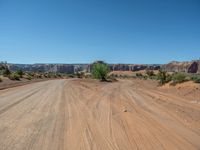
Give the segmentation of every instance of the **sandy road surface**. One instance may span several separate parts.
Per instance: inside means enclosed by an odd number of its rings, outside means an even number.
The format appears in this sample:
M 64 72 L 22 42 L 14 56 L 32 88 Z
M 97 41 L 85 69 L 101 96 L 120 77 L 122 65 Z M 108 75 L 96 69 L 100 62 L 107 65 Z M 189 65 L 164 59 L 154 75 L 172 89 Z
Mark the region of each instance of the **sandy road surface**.
M 167 93 L 153 88 L 149 85 L 138 81 L 121 81 L 113 83 L 100 83 L 95 81 L 75 80 L 53 80 L 22 86 L 0 91 L 0 150 L 81 150 L 123 150 L 146 149 L 154 150 L 161 149 L 173 150 L 178 149 L 183 149 L 187 150 L 200 149 L 200 105 L 191 103 L 188 100 L 173 94 Z

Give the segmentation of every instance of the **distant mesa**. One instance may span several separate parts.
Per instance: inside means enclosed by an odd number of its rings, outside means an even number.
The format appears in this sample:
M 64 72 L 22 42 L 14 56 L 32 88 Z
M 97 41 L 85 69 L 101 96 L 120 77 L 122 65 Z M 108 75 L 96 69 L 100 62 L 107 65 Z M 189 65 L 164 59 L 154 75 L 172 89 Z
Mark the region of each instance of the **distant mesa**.
M 24 71 L 28 71 L 43 72 L 52 72 L 67 73 L 71 74 L 79 71 L 90 72 L 91 70 L 91 64 L 8 64 L 8 66 L 11 71 L 15 71 L 20 69 Z M 136 71 L 143 70 L 148 68 L 153 70 L 157 70 L 160 69 L 160 65 L 146 65 L 128 64 L 108 64 L 111 71 Z M 98 63 L 100 62 L 99 60 Z
M 185 61 L 183 62 L 173 61 L 167 64 L 162 65 L 156 64 L 150 64 L 152 65 L 144 64 L 108 64 L 111 71 L 138 71 L 147 69 L 154 70 L 158 70 L 161 68 L 167 71 L 172 72 L 181 72 L 196 73 L 200 73 L 200 60 L 195 60 L 193 61 Z M 72 74 L 81 71 L 86 72 L 90 72 L 92 64 L 7 64 L 9 68 L 11 71 L 15 71 L 20 69 L 24 71 L 45 72 L 50 72 L 65 73 Z M 102 61 L 96 61 L 93 63 L 105 63 Z

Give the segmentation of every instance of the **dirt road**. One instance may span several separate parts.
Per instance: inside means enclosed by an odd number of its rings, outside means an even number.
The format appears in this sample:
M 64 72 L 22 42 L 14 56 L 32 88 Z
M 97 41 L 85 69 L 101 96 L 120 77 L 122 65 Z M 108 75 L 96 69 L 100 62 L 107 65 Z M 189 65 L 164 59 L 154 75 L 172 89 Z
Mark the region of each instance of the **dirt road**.
M 173 150 L 177 149 L 186 150 L 200 149 L 200 105 L 189 101 L 186 98 L 165 92 L 156 88 L 152 88 L 149 84 L 138 81 L 124 80 L 113 83 L 100 83 L 96 81 L 79 80 L 74 79 L 72 80 L 55 80 L 36 83 L 0 91 L 0 150 L 81 150 L 130 150 L 139 149 L 144 150 L 148 149 L 153 150 L 162 149 Z

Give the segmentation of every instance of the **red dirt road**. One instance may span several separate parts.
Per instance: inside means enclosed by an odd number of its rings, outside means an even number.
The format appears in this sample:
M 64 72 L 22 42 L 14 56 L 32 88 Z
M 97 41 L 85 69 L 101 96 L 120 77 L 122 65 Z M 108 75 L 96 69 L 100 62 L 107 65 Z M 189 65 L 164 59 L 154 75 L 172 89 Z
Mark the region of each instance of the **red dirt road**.
M 95 150 L 135 150 L 133 149 L 148 150 L 166 149 L 169 150 L 196 150 L 200 149 L 200 104 L 196 103 L 191 103 L 186 97 L 177 95 L 152 86 L 147 82 L 142 82 L 138 80 L 122 80 L 112 83 L 102 83 L 90 80 L 82 80 L 75 79 L 71 80 L 54 80 L 36 83 L 31 84 L 0 91 L 0 150 Z

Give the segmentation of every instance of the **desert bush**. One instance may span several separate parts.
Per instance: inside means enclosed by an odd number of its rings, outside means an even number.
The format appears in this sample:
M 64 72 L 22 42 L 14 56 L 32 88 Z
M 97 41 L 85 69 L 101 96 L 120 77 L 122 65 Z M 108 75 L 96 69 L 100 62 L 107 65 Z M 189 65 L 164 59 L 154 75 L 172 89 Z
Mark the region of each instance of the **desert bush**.
M 31 77 L 32 79 L 34 77 L 34 73 L 32 72 L 27 72 L 26 75 Z
M 6 68 L 2 70 L 2 74 L 4 77 L 8 77 L 11 73 L 11 71 L 7 68 Z
M 150 77 L 155 76 L 154 72 L 151 70 L 146 70 L 146 74 Z
M 136 73 L 137 78 L 138 77 L 143 76 L 142 73 Z
M 197 75 L 193 75 L 191 76 L 191 80 L 195 82 L 196 83 L 200 83 L 200 75 L 199 74 Z
M 98 79 L 102 81 L 106 81 L 107 79 L 107 77 L 109 72 L 109 68 L 107 64 L 100 62 L 102 63 L 98 62 L 96 64 L 95 62 L 92 66 L 92 76 L 96 79 Z
M 185 81 L 186 81 L 186 77 L 187 77 L 185 73 L 177 72 L 178 73 L 174 73 L 172 76 L 172 80 L 174 84 L 181 83 Z
M 32 79 L 32 76 L 31 76 L 27 74 L 27 75 L 24 76 L 25 79 L 30 80 Z
M 107 78 L 107 81 L 110 82 L 114 82 L 118 81 L 115 76 L 111 75 L 110 74 Z
M 27 78 L 25 79 L 32 80 L 32 77 L 31 76 L 27 76 Z
M 131 76 L 129 76 L 125 74 L 126 75 L 122 75 L 123 78 L 129 78 Z
M 136 73 L 134 77 L 134 75 L 130 77 L 134 78 L 137 78 L 147 80 L 149 76 L 147 74 L 137 73 Z
M 171 75 L 167 74 L 167 72 L 162 70 L 159 70 L 158 74 L 157 75 L 157 79 L 158 79 L 160 84 L 162 85 L 169 82 L 170 80 L 171 82 Z
M 68 74 L 67 77 L 71 78 L 75 78 L 75 75 L 73 74 Z
M 62 78 L 62 74 L 58 73 L 56 74 L 58 78 Z
M 5 70 L 6 67 L 0 63 L 0 70 Z
M 20 76 L 21 79 L 22 77 L 24 74 L 25 73 L 21 70 L 16 70 L 18 71 L 14 72 Z
M 116 79 L 118 76 L 118 74 L 113 74 L 113 75 Z
M 85 76 L 84 72 L 77 72 L 76 75 L 78 78 L 84 78 L 84 74 Z
M 143 75 L 143 79 L 146 80 L 148 79 L 148 75 Z
M 8 68 L 9 67 L 5 64 L 0 62 L 0 75 L 2 75 L 6 77 L 10 75 L 11 72 L 10 71 Z
M 9 76 L 9 79 L 12 80 L 20 80 L 20 75 L 14 72 L 15 73 L 11 73 Z
M 110 74 L 109 77 L 113 78 L 117 78 L 119 76 L 116 74 Z
M 136 73 L 136 77 L 142 78 L 143 77 L 142 73 Z
M 92 78 L 92 75 L 90 73 L 86 73 L 85 76 L 85 78 Z
M 2 78 L 0 78 L 0 82 L 2 82 Z
M 34 76 L 35 78 L 40 79 L 44 76 L 40 73 L 35 73 Z M 46 74 L 46 76 L 44 77 L 50 78 L 51 77 L 50 74 Z
M 166 78 L 166 82 L 170 82 L 172 79 L 172 75 L 168 74 L 167 74 Z

